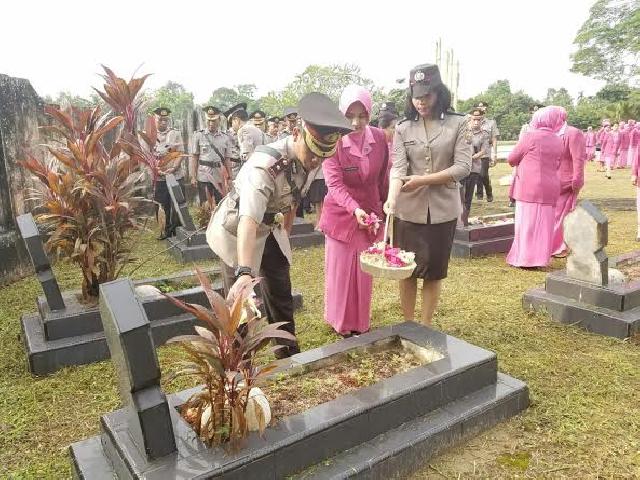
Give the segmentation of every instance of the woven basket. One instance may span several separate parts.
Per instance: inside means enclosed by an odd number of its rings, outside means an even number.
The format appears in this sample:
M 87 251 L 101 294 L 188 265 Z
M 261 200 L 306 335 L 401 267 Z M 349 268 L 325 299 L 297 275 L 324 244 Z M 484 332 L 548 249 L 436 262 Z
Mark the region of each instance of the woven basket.
M 382 278 L 394 280 L 402 280 L 410 277 L 416 267 L 416 263 L 415 262 L 403 267 L 381 266 L 368 263 L 363 257 L 361 252 L 360 259 L 360 266 L 362 271 L 371 275 L 376 278 Z M 390 246 L 393 247 L 392 237 L 393 235 L 393 215 L 387 215 L 385 224 L 384 237 L 385 244 L 388 238 Z

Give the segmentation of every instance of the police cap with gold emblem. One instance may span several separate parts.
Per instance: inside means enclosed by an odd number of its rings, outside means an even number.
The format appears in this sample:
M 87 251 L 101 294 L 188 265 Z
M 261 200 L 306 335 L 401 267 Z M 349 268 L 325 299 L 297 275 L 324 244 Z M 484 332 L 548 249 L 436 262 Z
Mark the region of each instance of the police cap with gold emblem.
M 475 108 L 479 108 L 483 110 L 484 111 L 486 111 L 489 106 L 488 102 L 482 101 L 480 101 L 475 107 Z
M 422 64 L 413 68 L 410 72 L 409 86 L 411 90 L 412 98 L 418 98 L 427 95 L 436 87 L 442 85 L 442 82 L 438 66 L 433 64 Z
M 221 113 L 220 109 L 214 106 L 206 106 L 202 108 L 205 113 L 207 118 L 207 120 L 218 120 Z
M 250 114 L 250 118 L 251 118 L 254 124 L 259 125 L 263 124 L 265 120 L 266 116 L 265 112 L 261 110 L 256 110 Z
M 167 117 L 170 115 L 171 111 L 169 108 L 165 107 L 159 107 L 154 110 L 153 109 L 153 113 L 161 117 Z
M 475 107 L 470 113 L 471 116 L 476 118 L 481 117 L 484 115 L 484 110 L 480 107 Z
M 337 144 L 342 134 L 347 134 L 354 130 L 350 123 L 330 98 L 322 93 L 313 92 L 303 96 L 298 105 L 298 113 L 302 120 L 302 135 L 306 145 L 313 154 L 321 158 L 331 157 L 335 152 Z
M 282 119 L 280 117 L 276 116 L 272 116 L 267 119 L 268 122 L 272 122 L 277 123 L 281 121 Z
M 379 112 L 379 119 L 383 119 L 390 120 L 398 118 L 398 112 L 394 101 L 388 101 L 390 102 L 385 102 L 381 104 Z

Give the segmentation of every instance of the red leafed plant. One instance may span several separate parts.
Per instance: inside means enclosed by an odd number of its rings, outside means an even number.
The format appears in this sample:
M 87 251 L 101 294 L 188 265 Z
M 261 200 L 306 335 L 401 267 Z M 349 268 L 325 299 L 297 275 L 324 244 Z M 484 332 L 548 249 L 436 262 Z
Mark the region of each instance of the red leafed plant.
M 257 280 L 250 284 L 234 299 L 225 299 L 214 291 L 208 277 L 197 269 L 197 274 L 212 310 L 196 304 L 188 304 L 166 295 L 174 304 L 195 316 L 205 327 L 195 326 L 197 335 L 184 335 L 173 338 L 168 342 L 179 342 L 188 355 L 189 361 L 179 361 L 180 369 L 172 374 L 168 381 L 181 376 L 195 376 L 203 385 L 202 390 L 195 394 L 182 406 L 181 413 L 208 446 L 229 443 L 232 448 L 236 448 L 248 433 L 246 412 L 251 390 L 262 382 L 267 374 L 275 369 L 275 364 L 259 366 L 256 361 L 256 354 L 268 344 L 270 339 L 279 338 L 294 340 L 294 335 L 278 328 L 286 322 L 268 324 L 259 318 L 257 311 L 250 297 Z M 260 409 L 256 409 L 260 433 L 266 428 L 266 422 Z
M 31 156 L 20 163 L 40 181 L 34 197 L 39 203 L 36 213 L 36 219 L 47 228 L 51 234 L 46 244 L 48 250 L 69 258 L 80 266 L 83 275 L 82 290 L 83 298 L 87 300 L 98 297 L 99 284 L 115 279 L 126 264 L 131 261 L 127 241 L 129 234 L 139 226 L 139 218 L 135 210 L 138 202 L 144 200 L 136 195 L 136 184 L 140 174 L 132 171 L 130 159 L 121 154 L 120 145 L 116 142 L 108 152 L 102 142 L 104 136 L 122 123 L 123 119 L 119 116 L 102 115 L 100 107 L 89 110 L 81 110 L 73 107 L 66 113 L 51 106 L 47 106 L 44 111 L 53 118 L 56 124 L 43 128 L 58 135 L 62 141 L 46 146 L 54 160 L 44 164 Z
M 154 185 L 159 175 L 172 166 L 184 155 L 178 152 L 165 152 L 156 150 L 157 133 L 153 119 L 146 122 L 145 131 L 141 131 L 137 129 L 139 114 L 144 111 L 145 99 L 140 93 L 148 74 L 138 78 L 133 77 L 128 81 L 119 77 L 110 69 L 106 66 L 102 65 L 105 74 L 101 75 L 104 80 L 104 92 L 94 88 L 100 97 L 112 108 L 113 112 L 121 116 L 124 120 L 124 128 L 119 140 L 121 147 L 130 157 L 134 165 L 143 164 L 149 169 Z M 144 145 L 140 142 L 140 138 L 144 141 Z

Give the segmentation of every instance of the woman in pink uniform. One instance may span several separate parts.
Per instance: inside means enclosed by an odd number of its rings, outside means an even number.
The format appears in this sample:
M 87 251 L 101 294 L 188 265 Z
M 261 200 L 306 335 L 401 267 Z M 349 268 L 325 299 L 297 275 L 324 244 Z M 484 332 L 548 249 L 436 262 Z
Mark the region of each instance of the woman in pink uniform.
M 619 121 L 619 148 L 617 164 L 617 168 L 627 168 L 627 160 L 629 148 L 629 133 L 628 128 L 624 121 Z
M 601 137 L 601 156 L 604 162 L 606 168 L 606 172 L 605 174 L 608 179 L 611 179 L 611 169 L 615 167 L 619 146 L 619 135 L 617 131 L 618 125 L 614 123 L 613 128 L 608 124 L 605 125 L 604 131 Z
M 580 190 L 584 184 L 584 171 L 586 159 L 585 137 L 580 130 L 566 123 L 567 113 L 563 107 L 552 107 L 557 109 L 565 124 L 560 128 L 559 135 L 563 142 L 563 147 L 558 174 L 560 182 L 560 193 L 555 208 L 555 221 L 552 248 L 553 255 L 557 257 L 566 256 L 563 232 L 563 221 L 567 214 L 574 210 Z
M 518 167 L 512 186 L 512 196 L 516 199 L 515 222 L 515 234 L 513 243 L 506 260 L 508 264 L 518 267 L 543 267 L 548 265 L 553 252 L 553 238 L 555 211 L 555 206 L 560 193 L 561 185 L 558 175 L 558 170 L 563 149 L 563 142 L 557 134 L 564 124 L 564 119 L 560 107 L 545 107 L 535 112 L 530 124 L 531 128 L 522 138 L 508 156 L 509 165 Z
M 386 138 L 382 130 L 368 125 L 372 102 L 370 93 L 363 87 L 351 84 L 343 92 L 340 101 L 340 109 L 351 122 L 355 131 L 341 138 L 334 155 L 323 162 L 323 170 L 328 190 L 324 203 L 319 227 L 325 234 L 325 319 L 340 335 L 347 336 L 369 330 L 370 322 L 372 287 L 372 277 L 361 270 L 359 264 L 359 254 L 373 243 L 382 239 L 382 228 L 377 231 L 366 222 L 367 216 L 374 213 L 381 219 L 383 218 L 382 204 L 387 195 L 388 187 L 389 156 Z
M 587 161 L 593 161 L 595 157 L 596 147 L 596 134 L 591 126 L 589 126 L 585 135 L 585 139 L 586 157 Z
M 628 122 L 629 134 L 629 149 L 628 153 L 627 162 L 628 166 L 632 168 L 636 161 L 638 153 L 638 147 L 640 144 L 640 124 L 637 124 L 635 120 L 629 118 Z

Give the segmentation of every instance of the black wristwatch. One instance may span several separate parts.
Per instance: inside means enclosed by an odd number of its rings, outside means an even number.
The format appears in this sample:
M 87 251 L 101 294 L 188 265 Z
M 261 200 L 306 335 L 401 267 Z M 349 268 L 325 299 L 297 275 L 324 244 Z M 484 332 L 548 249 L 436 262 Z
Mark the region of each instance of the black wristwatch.
M 251 267 L 245 266 L 238 266 L 235 270 L 234 274 L 235 274 L 236 281 L 240 276 L 245 275 L 253 276 Z

